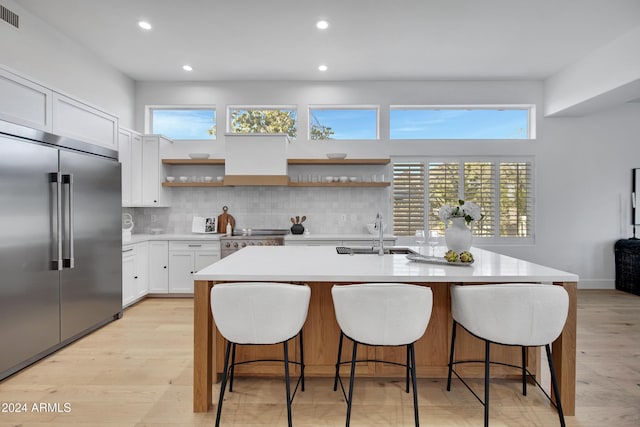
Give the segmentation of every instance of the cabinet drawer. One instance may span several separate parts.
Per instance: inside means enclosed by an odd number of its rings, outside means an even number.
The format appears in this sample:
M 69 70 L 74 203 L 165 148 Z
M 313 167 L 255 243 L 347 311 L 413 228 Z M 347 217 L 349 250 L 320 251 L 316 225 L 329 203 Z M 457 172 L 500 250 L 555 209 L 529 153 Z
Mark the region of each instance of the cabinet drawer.
M 192 241 L 169 241 L 169 251 L 174 251 L 178 250 L 185 251 L 201 251 L 199 250 L 208 251 L 213 251 L 220 252 L 220 245 L 219 241 L 210 242 Z

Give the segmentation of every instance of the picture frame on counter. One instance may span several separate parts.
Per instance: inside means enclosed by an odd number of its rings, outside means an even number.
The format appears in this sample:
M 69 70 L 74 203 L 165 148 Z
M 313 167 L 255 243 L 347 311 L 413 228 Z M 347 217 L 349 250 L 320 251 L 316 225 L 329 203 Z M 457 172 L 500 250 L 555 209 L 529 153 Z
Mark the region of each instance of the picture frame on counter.
M 213 217 L 206 217 L 194 216 L 192 224 L 192 233 L 209 234 L 217 234 L 217 218 Z

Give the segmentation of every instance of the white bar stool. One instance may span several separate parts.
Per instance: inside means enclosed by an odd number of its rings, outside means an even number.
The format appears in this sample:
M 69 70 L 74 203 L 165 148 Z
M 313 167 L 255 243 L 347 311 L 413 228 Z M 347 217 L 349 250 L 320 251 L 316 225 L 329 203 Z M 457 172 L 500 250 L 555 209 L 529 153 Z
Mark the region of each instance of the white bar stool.
M 347 404 L 346 427 L 350 424 L 356 362 L 383 362 L 406 367 L 406 392 L 409 393 L 409 375 L 412 383 L 415 425 L 419 426 L 414 346 L 414 342 L 421 338 L 424 334 L 430 319 L 433 303 L 433 296 L 430 287 L 398 283 L 369 283 L 352 285 L 333 285 L 332 294 L 336 318 L 341 331 L 334 383 L 335 392 L 339 381 Z M 377 360 L 356 360 L 358 344 L 377 346 L 407 346 L 406 364 Z M 345 391 L 339 372 L 340 364 L 351 363 L 348 397 Z M 353 342 L 352 359 L 347 362 L 341 362 L 342 343 L 345 336 Z
M 526 377 L 530 376 L 557 409 L 561 426 L 565 427 L 565 423 L 550 346 L 563 330 L 568 314 L 568 295 L 565 289 L 559 286 L 538 284 L 513 283 L 494 285 L 454 285 L 450 287 L 453 326 L 447 384 L 447 390 L 450 391 L 452 374 L 453 372 L 484 406 L 484 427 L 489 425 L 489 415 L 490 363 L 521 368 L 523 395 L 526 395 Z M 454 361 L 456 330 L 458 325 L 485 342 L 485 359 L 484 400 L 480 398 L 454 369 L 453 365 L 480 361 L 467 360 L 463 361 Z M 555 403 L 526 368 L 526 348 L 545 346 L 550 371 Z M 518 366 L 490 361 L 490 343 L 522 347 L 522 366 Z
M 263 361 L 284 361 L 288 425 L 292 426 L 291 405 L 299 384 L 304 392 L 304 365 L 302 328 L 307 316 L 311 292 L 309 286 L 280 283 L 257 282 L 219 283 L 213 287 L 211 293 L 211 311 L 218 330 L 227 341 L 224 362 L 224 369 L 220 391 L 215 425 L 219 427 L 222 405 L 227 382 L 230 376 L 229 392 L 232 392 L 234 372 L 234 367 L 239 364 Z M 276 344 L 283 343 L 284 360 L 255 360 L 235 363 L 235 353 L 236 345 L 249 344 Z M 300 362 L 288 361 L 288 340 L 299 335 Z M 289 373 L 289 363 L 300 365 L 301 374 L 292 395 L 290 390 Z M 230 352 L 232 353 L 230 365 L 229 360 Z

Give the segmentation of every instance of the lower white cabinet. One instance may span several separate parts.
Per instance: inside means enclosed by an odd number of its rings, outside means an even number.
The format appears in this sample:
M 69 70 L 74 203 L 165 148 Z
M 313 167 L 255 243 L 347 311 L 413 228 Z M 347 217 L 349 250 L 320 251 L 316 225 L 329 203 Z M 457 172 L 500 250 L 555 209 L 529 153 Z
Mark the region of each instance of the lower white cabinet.
M 148 242 L 143 242 L 124 246 L 122 250 L 123 263 L 122 270 L 123 278 L 122 283 L 123 289 L 122 293 L 123 297 L 123 308 L 142 298 L 149 292 L 148 271 Z
M 149 265 L 148 269 L 149 273 L 149 293 L 161 293 L 165 294 L 169 292 L 169 266 L 168 245 L 168 241 L 149 241 Z
M 193 274 L 220 259 L 220 246 L 219 242 L 179 241 L 171 241 L 169 244 L 169 293 L 193 293 L 194 280 Z

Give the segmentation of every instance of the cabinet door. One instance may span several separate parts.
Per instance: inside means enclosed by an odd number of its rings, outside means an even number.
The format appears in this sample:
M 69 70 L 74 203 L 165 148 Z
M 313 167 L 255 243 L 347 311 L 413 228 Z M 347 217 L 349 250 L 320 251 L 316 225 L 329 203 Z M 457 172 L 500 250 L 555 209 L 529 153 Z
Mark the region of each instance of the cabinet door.
M 122 256 L 122 275 L 123 273 L 122 284 L 123 288 L 122 295 L 123 300 L 122 303 L 123 307 L 127 306 L 135 300 L 135 287 L 136 265 L 135 252 L 133 247 L 123 249 Z
M 53 120 L 52 125 L 53 133 L 69 137 L 111 149 L 117 149 L 118 137 L 118 118 L 79 101 L 53 91 L 53 105 L 52 112 Z
M 51 109 L 52 105 L 52 91 L 44 87 L 4 70 L 0 69 L 0 108 L 0 119 L 26 126 L 50 132 L 52 129 L 51 121 L 52 117 Z
M 195 251 L 195 267 L 194 272 L 197 272 L 206 267 L 214 263 L 220 259 L 220 251 Z
M 132 133 L 131 138 L 131 204 L 134 206 L 142 206 L 142 175 L 143 171 L 142 162 L 142 158 L 143 154 L 142 149 L 142 136 L 136 133 Z
M 135 299 L 137 300 L 148 294 L 149 287 L 148 276 L 148 242 L 135 244 L 136 263 L 135 261 L 136 269 L 135 294 Z
M 169 256 L 169 293 L 193 293 L 193 288 L 194 256 L 194 251 L 170 251 Z
M 151 241 L 149 244 L 149 293 L 168 293 L 169 289 L 169 271 L 168 266 L 169 262 L 168 257 L 168 242 L 164 241 Z
M 131 178 L 132 173 L 131 142 L 131 133 L 121 129 L 119 132 L 119 140 L 118 144 L 119 160 L 121 164 L 121 170 L 122 178 L 121 182 L 122 186 L 122 206 L 131 206 L 131 195 L 132 185 Z

